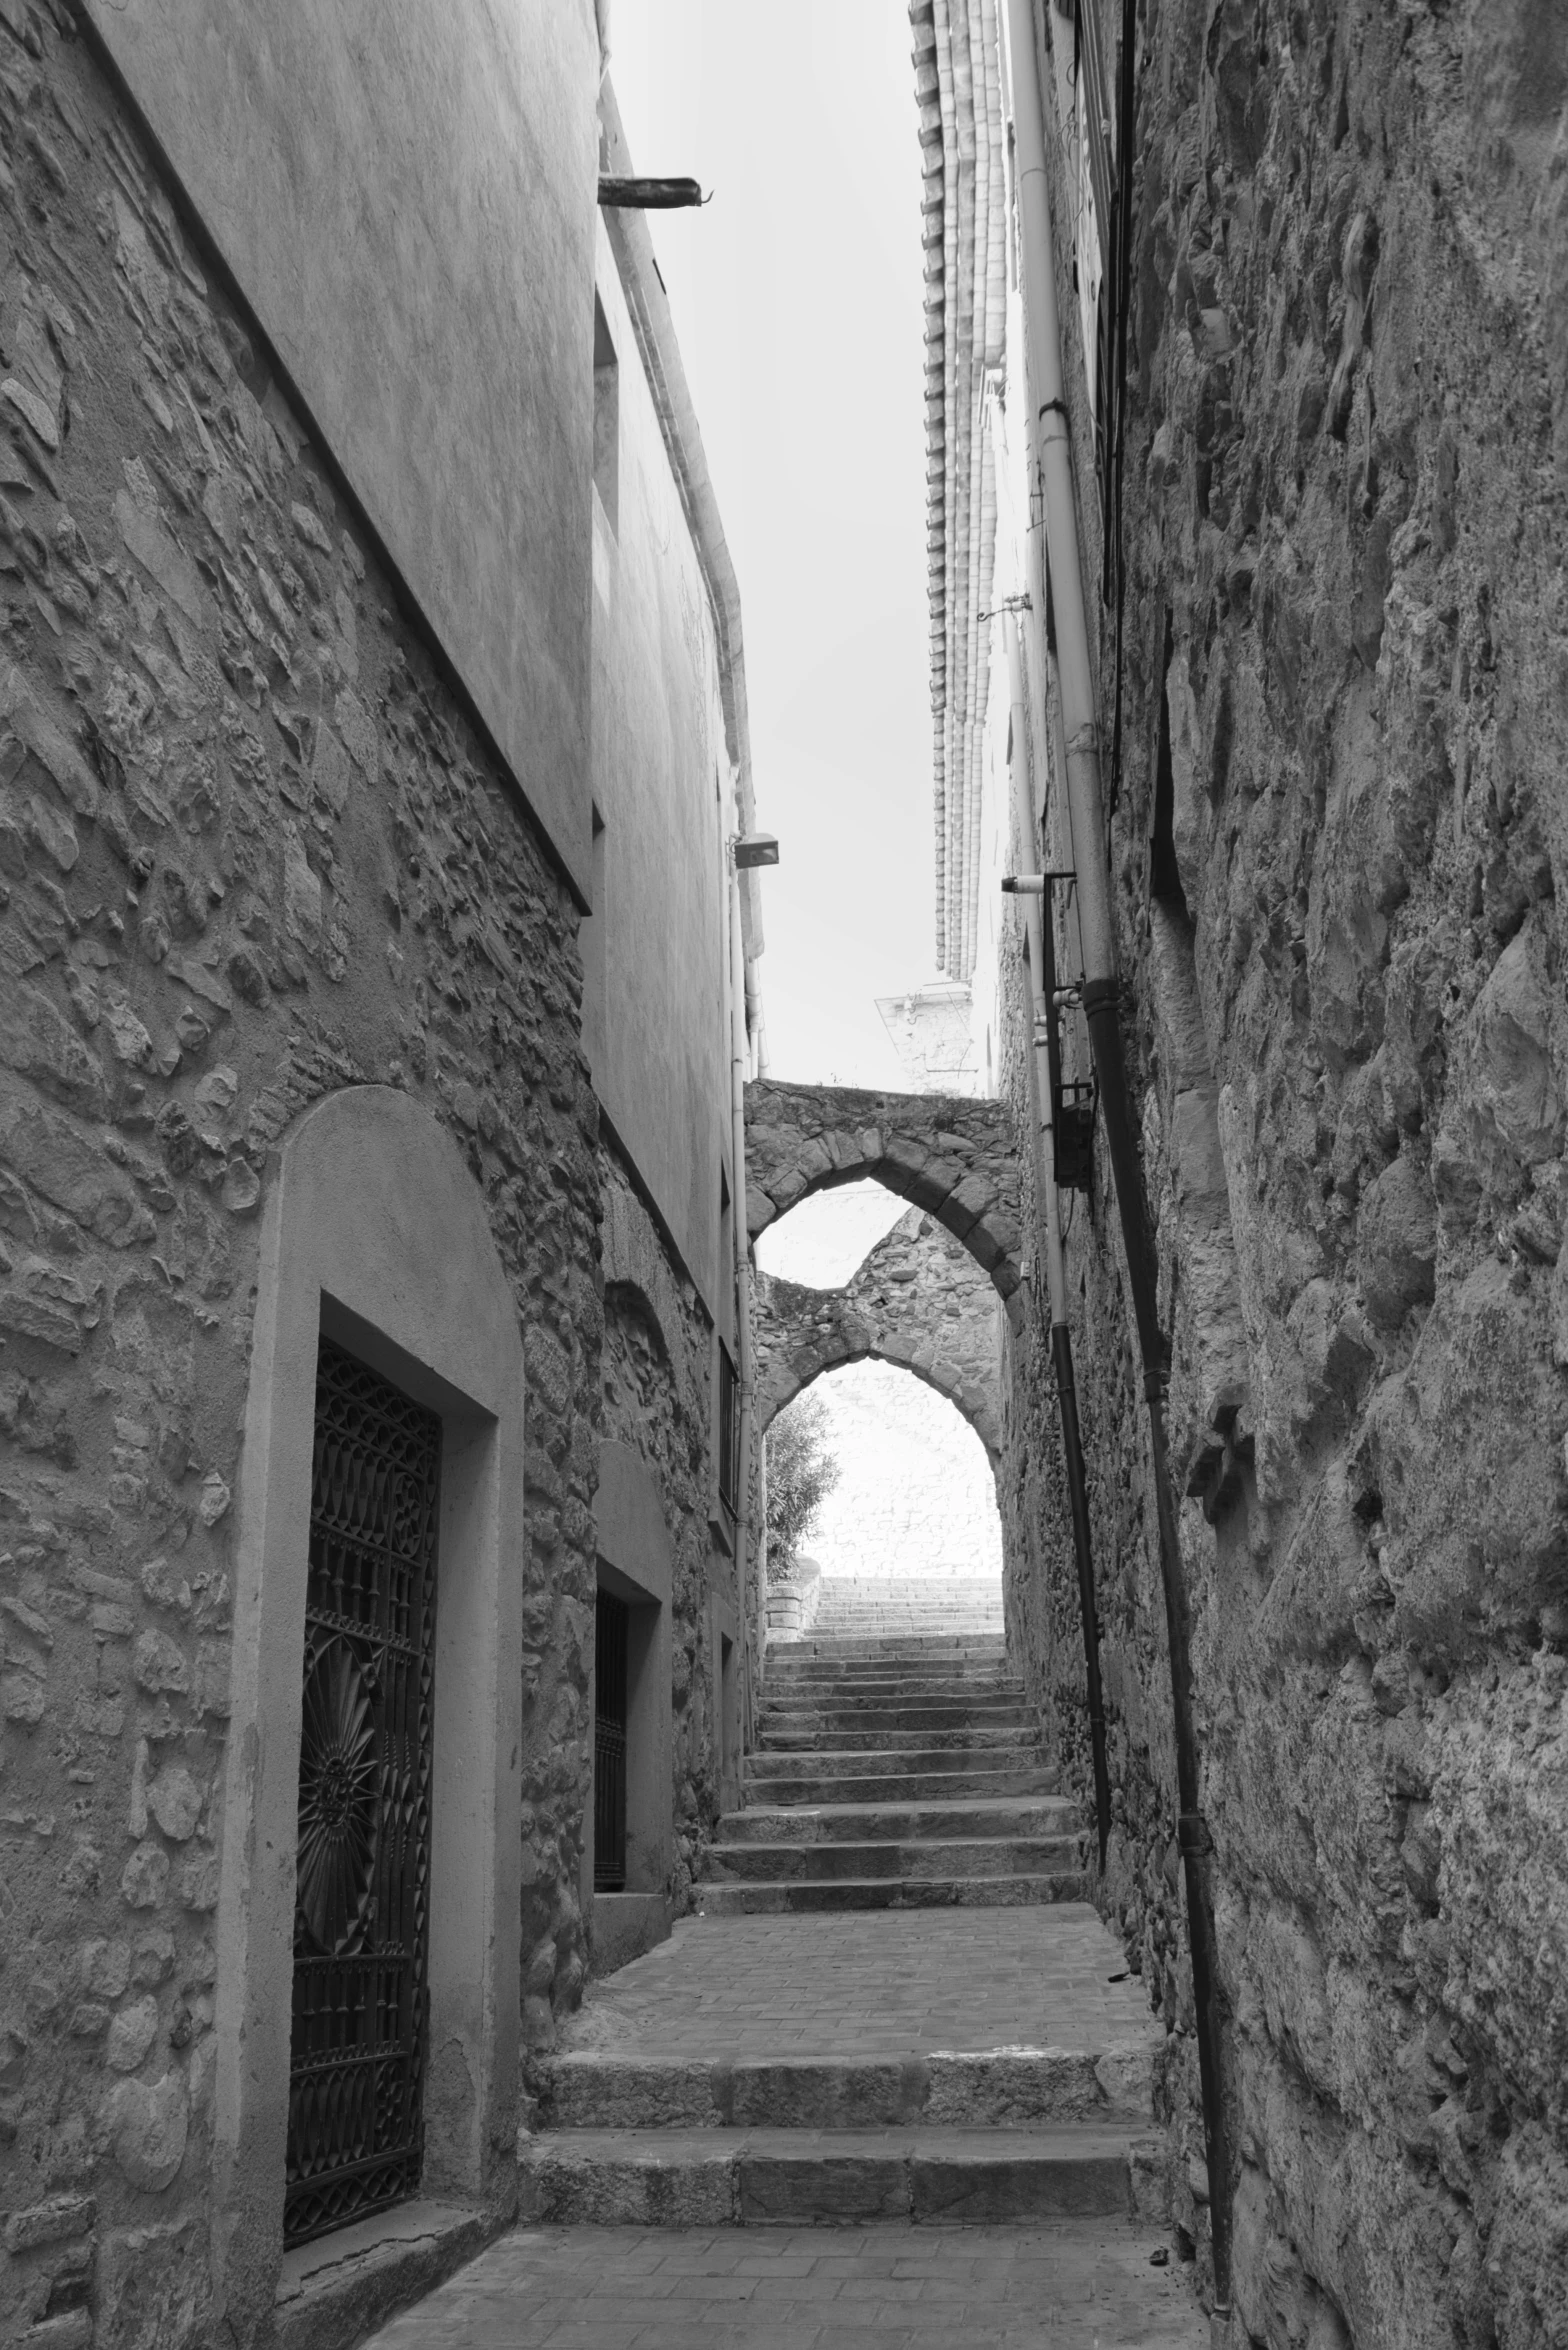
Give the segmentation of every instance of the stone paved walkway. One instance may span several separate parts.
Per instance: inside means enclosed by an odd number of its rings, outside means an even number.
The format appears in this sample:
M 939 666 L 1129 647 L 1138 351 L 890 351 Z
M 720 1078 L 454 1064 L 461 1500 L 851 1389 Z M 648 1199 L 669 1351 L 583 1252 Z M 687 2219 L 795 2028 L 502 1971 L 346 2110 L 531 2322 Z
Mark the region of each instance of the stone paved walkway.
M 594 1987 L 588 2005 L 566 2029 L 565 2047 L 629 2049 L 665 2057 L 871 2057 L 1026 2046 L 1076 2051 L 1150 2037 L 1152 2027 L 1143 1984 L 1126 1976 L 1123 1955 L 1090 1905 L 1064 1903 L 1038 1908 L 690 1919 L 678 1923 L 670 1940 Z
M 868 1657 L 818 1644 L 764 1734 L 799 1751 L 784 1758 L 807 1792 L 781 1809 L 767 1746 L 747 1765 L 769 1797 L 734 1816 L 749 1832 L 714 1847 L 716 1873 L 668 1942 L 594 1985 L 553 2052 L 534 2052 L 519 2144 L 522 2225 L 375 2339 L 375 2350 L 996 2350 L 1200 2350 L 1207 2332 L 1186 2271 L 1168 2264 L 1151 2080 L 1160 2031 L 1122 1950 L 1078 1891 L 1077 1833 L 1050 1824 L 1073 1805 L 1051 1791 L 1000 1657 L 931 1656 L 924 1645 L 884 1642 Z M 897 1799 L 850 1808 L 811 1792 L 811 1772 L 864 1720 Z M 1012 1814 L 995 1794 L 973 1795 L 999 1723 L 1018 1745 L 1019 1802 L 1046 1817 L 1020 1871 Z M 803 1907 L 747 1905 L 775 1891 L 769 1867 L 791 1852 L 781 1826 L 821 1870 Z M 939 1804 L 915 1797 L 926 1763 L 893 1743 L 907 1711 L 909 1736 L 944 1736 Z M 956 1847 L 969 1868 L 950 1883 L 918 1872 Z M 933 1905 L 879 1906 L 891 1882 L 903 1897 L 935 1885 Z
M 1157 2233 L 1102 2221 L 1074 2221 L 1039 2230 L 888 2226 L 683 2232 L 579 2228 L 518 2229 L 373 2339 L 367 2350 L 692 2350 L 1001 2350 L 1202 2350 L 1208 2331 L 1182 2269 L 1150 2266 Z

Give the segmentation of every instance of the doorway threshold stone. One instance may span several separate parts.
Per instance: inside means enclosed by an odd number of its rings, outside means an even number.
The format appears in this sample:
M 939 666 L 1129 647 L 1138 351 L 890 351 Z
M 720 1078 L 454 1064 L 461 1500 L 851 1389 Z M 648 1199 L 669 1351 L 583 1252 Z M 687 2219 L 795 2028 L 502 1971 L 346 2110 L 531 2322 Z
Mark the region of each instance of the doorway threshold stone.
M 670 1937 L 672 1922 L 670 1906 L 663 1893 L 629 1892 L 616 1894 L 594 1893 L 591 1974 L 597 1978 L 613 1973 Z
M 504 2208 L 417 2198 L 296 2248 L 285 2254 L 275 2304 L 276 2350 L 353 2350 L 369 2333 L 438 2285 L 503 2231 L 511 2216 Z

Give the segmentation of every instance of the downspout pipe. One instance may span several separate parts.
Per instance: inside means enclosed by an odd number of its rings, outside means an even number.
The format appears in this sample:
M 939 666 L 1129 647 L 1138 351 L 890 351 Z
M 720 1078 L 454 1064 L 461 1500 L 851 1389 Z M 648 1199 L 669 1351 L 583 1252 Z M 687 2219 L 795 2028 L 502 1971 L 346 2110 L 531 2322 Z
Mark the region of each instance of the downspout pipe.
M 763 1546 L 751 1544 L 751 1460 L 754 1400 L 750 1247 L 747 1214 L 744 1100 L 748 1058 L 745 961 L 739 877 L 731 851 L 729 885 L 731 1060 L 731 1218 L 734 1243 L 737 1379 L 739 1394 L 739 1471 L 736 1496 L 735 1571 L 737 1602 L 743 1616 L 747 1606 L 748 1553 L 754 1548 L 756 1585 L 752 1674 L 748 1678 L 751 1717 L 746 1743 L 750 1745 L 765 1664 L 767 1619 Z
M 1020 627 L 1011 617 L 1006 635 L 1011 710 L 1009 723 L 1014 760 L 1013 817 L 1018 881 L 1042 880 L 1042 891 L 1026 888 L 1020 892 L 1024 910 L 1033 1013 L 1033 1050 L 1030 1058 L 1036 1193 L 1041 1209 L 1051 1311 L 1052 1351 L 1082 1617 L 1100 1875 L 1103 1876 L 1110 1828 L 1110 1791 L 1090 1524 L 1072 1353 L 1059 1186 L 1056 1178 L 1054 1111 L 1057 1091 L 1048 1013 L 1054 984 L 1052 941 L 1043 897 L 1044 878 L 1022 872 L 1035 862 L 1035 828 L 1028 767 L 1029 717 Z
M 1046 159 L 1033 0 L 1007 0 L 1027 354 L 1037 409 L 1046 535 L 1066 750 L 1066 775 L 1084 964 L 1083 998 L 1112 1167 L 1143 1371 L 1169 1649 L 1179 1817 L 1210 2192 L 1216 2332 L 1223 2341 L 1229 2332 L 1232 2260 L 1231 2181 L 1222 2085 L 1214 1927 L 1205 1861 L 1212 1848 L 1202 1814 L 1191 1674 L 1189 1610 L 1171 1485 L 1165 1424 L 1168 1354 L 1160 1327 L 1142 1167 L 1118 1020 L 1118 985 L 1101 785 L 1097 717 L 1077 528 L 1077 515 L 1056 295 L 1054 237 Z

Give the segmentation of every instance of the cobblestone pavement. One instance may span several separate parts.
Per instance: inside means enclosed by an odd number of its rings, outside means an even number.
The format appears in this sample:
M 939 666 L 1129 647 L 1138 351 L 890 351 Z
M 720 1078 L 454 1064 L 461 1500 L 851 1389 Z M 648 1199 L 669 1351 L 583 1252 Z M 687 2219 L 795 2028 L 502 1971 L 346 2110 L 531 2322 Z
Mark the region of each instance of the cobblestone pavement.
M 563 2037 L 568 2047 L 628 2048 L 665 2057 L 901 2056 L 931 2052 L 1048 2046 L 1074 2052 L 1147 2037 L 1153 2028 L 1143 1983 L 1126 1975 L 1123 1953 L 1088 1904 L 1060 1903 L 1036 1907 L 690 1919 L 678 1923 L 670 1940 L 597 1985 Z
M 678 2233 L 627 2229 L 551 2228 L 515 2230 L 373 2339 L 367 2350 L 730 2350 L 1105 2350 L 1202 2350 L 1208 2331 L 1183 2268 L 1151 2266 L 1155 2232 L 1103 2221 L 1068 2221 L 1038 2229 L 883 2226 Z

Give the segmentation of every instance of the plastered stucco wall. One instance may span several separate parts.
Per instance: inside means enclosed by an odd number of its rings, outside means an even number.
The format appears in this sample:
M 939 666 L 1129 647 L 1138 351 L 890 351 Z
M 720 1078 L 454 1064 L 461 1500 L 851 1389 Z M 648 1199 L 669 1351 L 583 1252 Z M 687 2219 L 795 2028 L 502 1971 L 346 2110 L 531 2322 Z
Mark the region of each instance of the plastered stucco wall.
M 597 41 L 590 0 L 518 0 L 499 10 L 475 0 L 402 0 L 394 13 L 368 0 L 330 7 L 235 7 L 230 0 L 82 0 L 84 11 L 295 390 L 583 897 L 591 886 L 587 713 L 592 330 Z
M 592 607 L 592 792 L 602 823 L 600 904 L 585 931 L 585 1036 L 598 1097 L 676 1241 L 707 1310 L 733 1340 L 733 1266 L 720 1264 L 720 1170 L 729 1164 L 728 1087 L 727 840 L 737 828 L 712 613 L 699 560 L 609 241 L 600 228 L 596 283 L 617 362 L 616 517 L 595 519 L 599 542 Z

